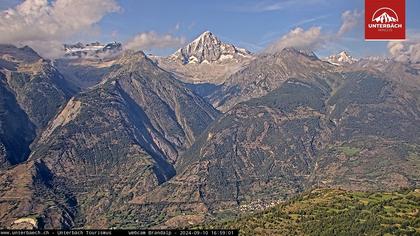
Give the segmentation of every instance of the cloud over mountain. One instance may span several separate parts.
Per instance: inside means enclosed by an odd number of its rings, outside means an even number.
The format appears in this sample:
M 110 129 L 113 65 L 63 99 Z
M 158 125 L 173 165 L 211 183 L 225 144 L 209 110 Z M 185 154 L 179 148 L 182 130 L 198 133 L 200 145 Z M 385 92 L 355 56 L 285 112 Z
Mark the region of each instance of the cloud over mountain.
M 132 38 L 127 41 L 125 45 L 125 49 L 136 50 L 142 50 L 159 49 L 177 47 L 183 46 L 187 40 L 183 37 L 179 37 L 169 34 L 161 35 L 155 32 L 151 31 L 152 32 L 146 32 L 140 33 L 136 35 Z
M 42 54 L 46 54 L 53 57 L 56 51 L 52 50 L 51 46 L 61 45 L 64 40 L 79 34 L 95 31 L 95 25 L 108 13 L 120 11 L 120 7 L 115 0 L 58 0 L 51 2 L 47 0 L 26 0 L 14 8 L 8 9 L 0 13 L 0 43 L 21 44 L 26 44 L 31 46 L 38 50 Z M 48 48 L 47 52 L 42 49 Z
M 389 42 L 387 46 L 390 54 L 393 59 L 397 61 L 404 62 L 419 63 L 420 61 L 420 41 L 408 41 L 404 42 L 400 41 L 392 41 L 394 42 Z
M 321 34 L 321 27 L 312 27 L 307 30 L 302 29 L 304 28 L 297 27 L 286 34 L 267 48 L 266 51 L 270 52 L 274 52 L 282 50 L 283 48 L 292 47 L 298 49 L 302 49 L 304 50 L 309 49 L 311 50 L 320 46 L 325 42 L 325 38 Z
M 315 50 L 320 48 L 326 45 L 326 44 L 335 42 L 340 40 L 344 35 L 352 30 L 360 23 L 360 18 L 362 17 L 362 13 L 356 9 L 352 11 L 348 10 L 343 12 L 341 17 L 342 23 L 338 31 L 334 32 L 323 31 L 321 26 L 314 26 L 306 30 L 300 27 L 297 27 L 293 29 L 276 41 L 267 47 L 266 52 L 276 52 L 281 50 L 287 47 L 292 47 L 301 50 Z

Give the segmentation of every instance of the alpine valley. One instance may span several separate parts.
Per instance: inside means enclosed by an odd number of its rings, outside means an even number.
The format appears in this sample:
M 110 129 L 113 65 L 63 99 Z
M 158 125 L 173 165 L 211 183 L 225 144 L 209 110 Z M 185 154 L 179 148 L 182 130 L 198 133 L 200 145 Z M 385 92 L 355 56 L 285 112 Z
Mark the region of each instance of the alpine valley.
M 323 228 L 332 235 L 343 232 L 345 227 L 351 227 L 355 234 L 420 234 L 420 63 L 400 62 L 385 58 L 354 58 L 347 51 L 321 59 L 312 52 L 289 48 L 273 53 L 254 53 L 222 41 L 212 32 L 207 31 L 169 56 L 146 55 L 143 51 L 126 51 L 121 43 L 81 43 L 63 46 L 64 57 L 54 60 L 44 59 L 28 46 L 0 45 L 0 229 L 84 229 L 121 228 L 125 229 L 154 228 L 240 228 L 244 235 L 264 235 L 319 234 Z M 349 223 L 334 224 L 332 219 L 341 217 Z M 374 226 L 363 231 L 367 221 Z

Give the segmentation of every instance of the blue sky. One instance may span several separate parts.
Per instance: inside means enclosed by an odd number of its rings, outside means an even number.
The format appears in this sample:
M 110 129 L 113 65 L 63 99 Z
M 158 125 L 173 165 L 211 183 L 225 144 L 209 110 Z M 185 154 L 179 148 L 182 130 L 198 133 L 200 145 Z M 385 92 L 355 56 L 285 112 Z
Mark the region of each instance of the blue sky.
M 117 0 L 120 10 L 105 15 L 97 24 L 99 28 L 97 35 L 83 36 L 81 40 L 118 41 L 125 42 L 139 33 L 153 31 L 159 34 L 168 34 L 178 37 L 182 37 L 190 41 L 206 30 L 210 30 L 223 40 L 255 52 L 261 51 L 273 42 L 297 27 L 307 30 L 312 27 L 322 27 L 322 34 L 335 34 L 340 28 L 342 24 L 341 16 L 343 12 L 349 10 L 363 12 L 364 6 L 364 0 L 266 0 L 259 1 L 255 0 L 211 0 L 206 1 L 188 0 Z M 359 24 L 335 40 L 315 49 L 318 54 L 322 56 L 343 50 L 347 50 L 358 57 L 370 55 L 387 55 L 386 42 L 365 42 L 363 32 L 363 13 Z M 420 31 L 420 17 L 416 16 L 420 10 L 420 0 L 406 0 L 407 8 L 407 19 L 408 37 Z M 22 1 L 16 0 L 0 0 L 0 7 L 1 11 L 14 6 Z M 177 48 L 150 49 L 153 53 L 162 54 L 168 54 Z

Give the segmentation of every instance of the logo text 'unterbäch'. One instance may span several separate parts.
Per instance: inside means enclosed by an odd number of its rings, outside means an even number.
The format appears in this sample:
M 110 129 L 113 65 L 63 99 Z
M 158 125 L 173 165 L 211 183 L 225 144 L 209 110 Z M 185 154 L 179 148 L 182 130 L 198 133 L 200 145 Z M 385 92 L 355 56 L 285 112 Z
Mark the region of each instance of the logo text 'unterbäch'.
M 385 0 L 365 0 L 365 40 L 401 40 L 405 39 L 405 0 L 383 1 Z

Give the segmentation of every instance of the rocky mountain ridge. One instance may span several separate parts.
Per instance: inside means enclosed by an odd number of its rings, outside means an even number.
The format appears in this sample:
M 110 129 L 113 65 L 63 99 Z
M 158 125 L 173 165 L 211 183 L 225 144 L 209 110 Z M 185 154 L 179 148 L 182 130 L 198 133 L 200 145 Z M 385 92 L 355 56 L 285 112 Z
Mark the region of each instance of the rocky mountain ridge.
M 99 223 L 96 214 L 110 214 L 119 210 L 122 204 L 135 196 L 140 195 L 165 182 L 175 175 L 173 164 L 177 161 L 180 152 L 192 145 L 196 138 L 219 114 L 212 106 L 188 89 L 171 75 L 157 66 L 141 52 L 127 52 L 116 59 L 113 69 L 97 85 L 75 95 L 55 113 L 31 145 L 29 160 L 19 165 L 13 165 L 3 171 L 1 177 L 15 180 L 12 174 L 21 169 L 32 171 L 35 163 L 41 163 L 45 173 L 49 173 L 50 179 L 46 186 L 28 182 L 30 189 L 21 188 L 13 189 L 5 188 L 2 193 L 6 196 L 12 191 L 26 191 L 30 194 L 42 196 L 46 191 L 56 191 L 55 188 L 68 189 L 79 204 L 73 206 L 70 221 L 63 225 L 54 222 L 48 227 L 74 227 L 80 224 L 101 227 L 106 227 L 112 219 L 105 217 Z M 42 215 L 43 209 L 49 206 L 34 199 L 26 202 L 18 201 L 6 201 L 5 204 L 14 205 L 26 204 L 37 208 L 30 214 L 25 211 L 18 215 L 21 219 L 36 214 L 38 219 L 47 220 Z M 2 225 L 12 225 L 18 214 L 6 214 L 1 220 Z M 100 194 L 104 190 L 119 196 L 112 195 L 105 197 Z M 45 177 L 41 174 L 31 177 L 37 180 Z M 70 206 L 61 204 L 59 209 Z M 64 199 L 51 201 L 67 201 L 64 195 Z M 57 215 L 54 217 L 69 217 L 64 215 Z M 110 206 L 106 201 L 114 201 Z M 29 173 L 25 178 L 31 178 Z
M 358 61 L 358 60 L 350 55 L 349 54 L 348 52 L 344 51 L 341 52 L 335 55 L 331 55 L 331 56 L 325 58 L 325 60 L 335 65 L 341 65 L 352 64 Z
M 303 52 L 292 48 L 286 48 L 279 52 L 272 54 L 261 54 L 240 70 L 231 75 L 217 90 L 208 96 L 210 102 L 218 109 L 223 112 L 227 111 L 238 103 L 254 98 L 263 96 L 271 91 L 275 90 L 285 81 L 290 78 L 302 78 L 317 77 L 322 78 L 326 74 L 338 70 L 331 64 L 320 60 L 312 53 Z
M 101 59 L 105 57 L 109 57 L 119 53 L 123 51 L 122 44 L 117 42 L 113 42 L 105 44 L 98 42 L 84 44 L 80 42 L 75 44 L 64 44 L 64 58 L 73 59 L 81 58 L 94 59 Z
M 200 36 L 184 47 L 178 50 L 167 58 L 175 60 L 180 60 L 183 64 L 194 63 L 200 64 L 201 63 L 213 63 L 217 61 L 230 60 L 228 59 L 239 60 L 243 58 L 251 57 L 251 53 L 245 49 L 235 47 L 234 45 L 224 43 L 217 38 L 211 31 L 206 31 L 200 35 Z
M 175 74 L 177 78 L 187 83 L 200 84 L 204 83 L 219 84 L 223 82 L 233 73 L 247 64 L 254 58 L 253 54 L 246 50 L 227 43 L 222 42 L 219 38 L 210 31 L 207 31 L 203 33 L 190 43 L 184 47 L 179 49 L 174 53 L 166 57 L 154 57 L 159 66 Z
M 2 57 L 0 65 L 0 88 L 2 91 L 0 114 L 1 112 L 0 139 L 1 152 L 0 159 L 2 164 L 0 168 L 12 164 L 17 164 L 27 159 L 30 151 L 29 146 L 34 139 L 46 126 L 50 120 L 75 92 L 74 88 L 65 81 L 61 73 L 54 67 L 50 61 L 42 59 L 37 53 L 28 47 L 19 48 L 9 45 L 0 45 L 0 54 Z
M 238 215 L 251 204 L 258 201 L 263 205 L 281 201 L 313 187 L 325 187 L 376 191 L 419 186 L 420 141 L 418 137 L 420 117 L 420 90 L 419 69 L 415 65 L 387 60 L 361 60 L 342 67 L 319 59 L 315 54 L 288 48 L 274 54 L 255 55 L 241 62 L 231 60 L 231 65 L 216 59 L 217 52 L 207 54 L 214 63 L 202 63 L 175 64 L 180 68 L 195 68 L 202 76 L 208 76 L 202 66 L 217 65 L 223 67 L 233 65 L 235 69 L 226 74 L 222 82 L 205 98 L 190 89 L 185 76 L 162 65 L 162 58 L 149 57 L 141 52 L 124 52 L 109 60 L 74 60 L 71 68 L 62 73 L 69 65 L 42 59 L 29 48 L 2 46 L 0 64 L 0 89 L 5 96 L 0 97 L 0 178 L 3 184 L 0 193 L 0 226 L 6 228 L 177 228 L 205 222 L 212 219 Z M 67 76 L 76 74 L 82 79 L 87 75 L 94 80 L 75 90 L 73 81 Z M 206 38 L 196 41 L 196 49 L 207 51 L 201 44 L 206 40 L 217 45 L 219 41 Z M 221 114 L 206 99 L 225 113 Z M 80 71 L 81 62 L 88 73 Z

